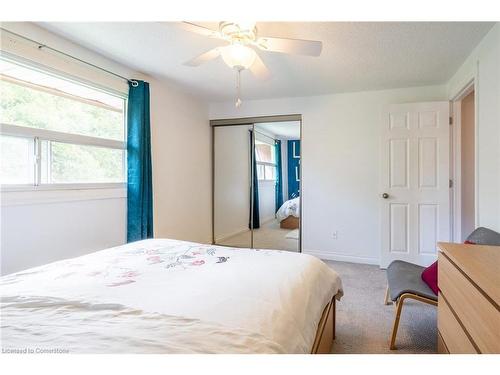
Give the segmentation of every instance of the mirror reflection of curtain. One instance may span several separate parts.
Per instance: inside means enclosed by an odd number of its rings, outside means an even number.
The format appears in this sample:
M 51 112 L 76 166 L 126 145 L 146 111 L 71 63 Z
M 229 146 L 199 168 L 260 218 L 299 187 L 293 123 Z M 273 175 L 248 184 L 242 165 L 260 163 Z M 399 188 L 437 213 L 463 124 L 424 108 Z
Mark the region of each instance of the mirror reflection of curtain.
M 283 175 L 282 171 L 281 148 L 281 140 L 275 140 L 275 150 L 276 172 L 275 198 L 275 212 L 277 212 L 283 203 Z
M 255 147 L 255 143 L 254 132 L 250 129 L 250 144 L 252 167 L 253 195 L 250 191 L 250 197 L 251 205 L 252 209 L 250 214 L 249 227 L 251 229 L 256 229 L 260 228 L 259 196 L 257 168 Z

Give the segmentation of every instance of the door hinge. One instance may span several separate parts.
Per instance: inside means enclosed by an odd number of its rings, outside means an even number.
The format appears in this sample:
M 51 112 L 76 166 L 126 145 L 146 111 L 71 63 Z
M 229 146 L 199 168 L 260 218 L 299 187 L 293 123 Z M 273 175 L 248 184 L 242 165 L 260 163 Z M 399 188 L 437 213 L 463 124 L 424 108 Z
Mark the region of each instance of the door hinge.
M 453 188 L 453 181 L 451 178 L 449 181 L 449 188 Z
M 452 125 L 453 123 L 453 117 L 450 116 L 449 119 L 449 125 Z

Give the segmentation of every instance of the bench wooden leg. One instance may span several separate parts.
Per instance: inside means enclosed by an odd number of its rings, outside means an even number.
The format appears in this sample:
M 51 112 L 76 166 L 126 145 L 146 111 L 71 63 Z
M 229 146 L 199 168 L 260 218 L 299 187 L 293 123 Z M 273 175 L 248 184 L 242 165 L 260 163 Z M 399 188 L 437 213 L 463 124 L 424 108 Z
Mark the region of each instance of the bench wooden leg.
M 389 286 L 387 286 L 385 294 L 384 304 L 387 305 L 391 304 L 393 302 L 389 300 Z
M 395 342 L 399 325 L 400 318 L 403 305 L 404 297 L 400 297 L 396 302 L 396 313 L 394 322 L 393 327 L 390 344 L 390 350 L 394 350 L 396 349 Z
M 437 306 L 437 301 L 409 293 L 403 293 L 396 302 L 396 314 L 393 327 L 390 343 L 390 350 L 396 350 L 395 342 L 399 325 L 400 318 L 402 310 L 404 299 L 409 298 L 422 302 L 432 305 Z

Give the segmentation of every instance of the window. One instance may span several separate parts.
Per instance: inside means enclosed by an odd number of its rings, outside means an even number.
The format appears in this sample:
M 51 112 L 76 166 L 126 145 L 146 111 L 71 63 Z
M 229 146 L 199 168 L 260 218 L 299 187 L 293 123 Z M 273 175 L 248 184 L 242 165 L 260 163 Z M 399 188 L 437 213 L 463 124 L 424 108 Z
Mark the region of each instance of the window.
M 126 103 L 126 97 L 57 74 L 18 62 L 2 56 L 0 62 L 0 183 L 3 188 L 17 188 L 68 187 L 78 184 L 85 184 L 89 187 L 102 187 L 118 183 L 122 185 L 125 181 L 125 124 L 124 111 Z
M 275 145 L 267 143 L 257 140 L 255 142 L 257 175 L 259 180 L 263 180 L 276 181 L 276 170 L 275 149 Z
M 0 138 L 0 148 L 1 178 L 2 184 L 31 184 L 35 169 L 34 156 L 34 143 L 33 139 L 7 136 L 2 135 Z

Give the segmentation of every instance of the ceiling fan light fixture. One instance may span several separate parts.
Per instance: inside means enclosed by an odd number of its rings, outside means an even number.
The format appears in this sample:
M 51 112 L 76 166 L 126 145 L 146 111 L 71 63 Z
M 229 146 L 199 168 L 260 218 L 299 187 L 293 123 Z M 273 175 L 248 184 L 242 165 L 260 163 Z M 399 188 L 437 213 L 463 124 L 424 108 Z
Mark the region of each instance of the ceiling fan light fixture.
M 239 44 L 232 44 L 228 46 L 223 48 L 221 53 L 223 61 L 231 68 L 235 68 L 239 70 L 243 69 L 247 69 L 254 63 L 256 56 L 256 52 L 252 48 Z
M 240 20 L 235 22 L 238 26 L 242 32 L 247 31 L 251 32 L 255 30 L 256 26 L 256 22 L 254 21 L 242 20 Z
M 255 49 L 282 53 L 303 55 L 310 56 L 320 56 L 322 48 L 322 42 L 320 41 L 284 38 L 262 37 L 258 36 L 256 23 L 246 20 L 240 20 L 236 21 L 224 21 L 220 22 L 218 31 L 213 30 L 188 22 L 183 23 L 184 27 L 192 32 L 213 38 L 219 39 L 229 44 L 224 47 L 216 47 L 184 63 L 186 66 L 197 66 L 207 61 L 213 60 L 220 56 L 229 67 L 235 70 L 236 76 L 236 107 L 240 107 L 242 103 L 241 96 L 241 71 L 247 69 L 256 77 L 260 79 L 268 79 L 270 75 L 269 71 L 264 63 Z

